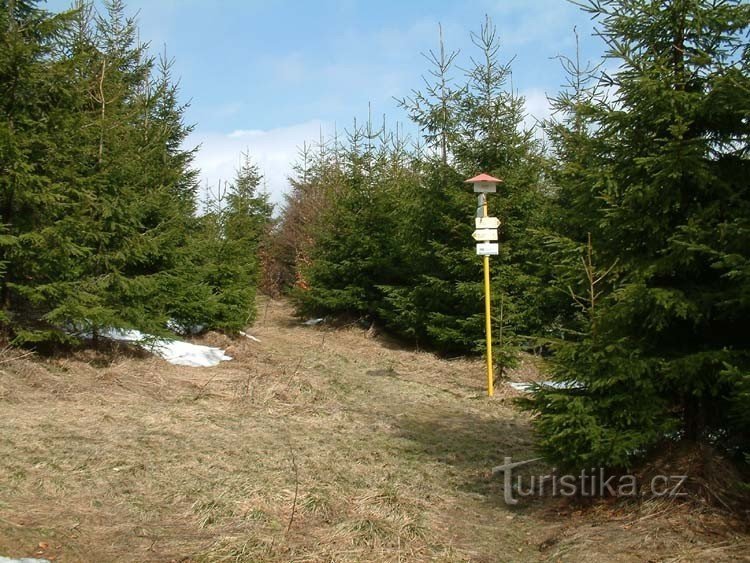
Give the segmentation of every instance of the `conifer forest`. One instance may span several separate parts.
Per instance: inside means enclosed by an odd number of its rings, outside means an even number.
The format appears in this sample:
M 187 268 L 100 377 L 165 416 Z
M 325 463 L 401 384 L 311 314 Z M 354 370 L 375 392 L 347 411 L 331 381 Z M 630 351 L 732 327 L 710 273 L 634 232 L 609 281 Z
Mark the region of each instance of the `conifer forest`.
M 387 116 L 371 108 L 313 139 L 300 138 L 283 195 L 276 199 L 267 190 L 268 175 L 250 150 L 235 154 L 234 178 L 204 181 L 188 112 L 195 95 L 184 88 L 168 46 L 152 45 L 139 28 L 139 16 L 122 0 L 76 0 L 70 7 L 33 0 L 0 0 L 0 445 L 0 562 L 3 556 L 75 561 L 740 561 L 750 552 L 750 4 L 741 0 L 583 0 L 574 7 L 592 21 L 603 56 L 593 61 L 580 55 L 580 30 L 570 30 L 576 48 L 556 56 L 565 84 L 547 94 L 549 114 L 530 120 L 527 99 L 514 84 L 514 56 L 493 18 L 476 7 L 475 25 L 459 55 L 438 25 L 406 92 L 393 97 L 397 112 Z M 529 475 L 580 475 L 595 468 L 599 479 L 684 477 L 674 497 L 608 490 L 602 495 L 521 494 Z M 486 324 L 482 262 L 471 235 L 482 208 L 467 179 L 482 173 L 501 179 L 487 199 L 490 215 L 499 219 L 497 253 L 489 261 L 495 396 L 485 393 Z M 167 357 L 171 345 L 222 354 L 222 363 L 182 364 Z M 510 459 L 530 464 L 511 474 Z M 602 537 L 581 534 L 597 525 Z

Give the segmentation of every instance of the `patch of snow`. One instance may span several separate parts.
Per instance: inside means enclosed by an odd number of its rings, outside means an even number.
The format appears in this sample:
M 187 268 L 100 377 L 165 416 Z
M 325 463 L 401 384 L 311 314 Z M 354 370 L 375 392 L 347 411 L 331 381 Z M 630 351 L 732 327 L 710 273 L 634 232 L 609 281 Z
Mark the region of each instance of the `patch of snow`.
M 565 381 L 561 382 L 553 381 L 545 381 L 543 382 L 539 382 L 538 385 L 554 389 L 566 390 L 575 389 L 580 389 L 583 387 L 580 383 L 573 381 Z M 509 385 L 514 389 L 523 392 L 530 392 L 535 383 L 527 382 L 509 382 Z
M 49 559 L 25 558 L 20 558 L 20 559 L 4 557 L 5 556 L 0 556 L 0 563 L 49 563 Z
M 208 346 L 194 344 L 177 340 L 158 338 L 148 335 L 136 330 L 107 329 L 102 332 L 101 336 L 117 341 L 133 343 L 173 364 L 194 367 L 211 367 L 217 365 L 222 361 L 233 360 L 222 349 Z
M 261 340 L 254 336 L 249 334 L 242 331 L 240 331 L 239 334 L 255 342 L 261 343 Z
M 224 350 L 219 348 L 200 345 L 174 340 L 158 340 L 153 345 L 147 348 L 170 363 L 177 365 L 196 367 L 211 367 L 217 365 L 222 361 L 229 361 L 233 358 L 225 354 Z
M 304 325 L 309 326 L 314 326 L 324 322 L 324 318 L 314 318 L 303 322 Z

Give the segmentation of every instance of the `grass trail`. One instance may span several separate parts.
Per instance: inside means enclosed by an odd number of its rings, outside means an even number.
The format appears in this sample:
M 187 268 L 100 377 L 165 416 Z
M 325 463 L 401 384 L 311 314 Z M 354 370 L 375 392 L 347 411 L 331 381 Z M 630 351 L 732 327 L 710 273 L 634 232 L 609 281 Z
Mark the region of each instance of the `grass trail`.
M 534 454 L 528 419 L 511 405 L 514 392 L 503 385 L 494 399 L 484 397 L 482 359 L 450 361 L 409 349 L 355 327 L 336 330 L 302 327 L 285 302 L 266 300 L 259 304 L 259 319 L 249 331 L 262 342 L 209 335 L 200 342 L 222 346 L 236 359 L 213 368 L 177 367 L 148 356 L 123 350 L 114 354 L 87 352 L 64 358 L 9 361 L 0 366 L 0 555 L 47 557 L 59 561 L 577 561 L 697 560 L 709 550 L 712 560 L 732 560 L 748 552 L 747 537 L 722 524 L 719 533 L 711 515 L 695 516 L 672 510 L 660 515 L 656 506 L 633 513 L 603 503 L 582 512 L 551 500 L 537 500 L 512 508 L 503 503 L 501 481 L 490 479 L 489 470 L 507 455 L 520 459 Z M 510 377 L 523 380 L 536 377 L 533 362 L 528 360 Z

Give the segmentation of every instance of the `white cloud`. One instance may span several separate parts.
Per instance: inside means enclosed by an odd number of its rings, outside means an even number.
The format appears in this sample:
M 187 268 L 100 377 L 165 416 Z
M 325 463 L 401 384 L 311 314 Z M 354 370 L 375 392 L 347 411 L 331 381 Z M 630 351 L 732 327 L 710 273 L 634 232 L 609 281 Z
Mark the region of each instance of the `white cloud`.
M 232 139 L 243 138 L 258 137 L 262 136 L 268 132 L 260 129 L 251 129 L 249 130 L 239 129 L 233 131 L 226 136 Z
M 539 88 L 529 88 L 520 93 L 525 100 L 525 107 L 526 115 L 524 120 L 524 124 L 527 128 L 531 128 L 543 120 L 551 117 L 551 107 L 545 91 Z
M 299 148 L 305 141 L 318 140 L 322 130 L 324 136 L 331 128 L 328 123 L 318 120 L 312 120 L 307 122 L 266 130 L 237 130 L 228 133 L 196 131 L 187 139 L 186 146 L 200 145 L 194 165 L 201 170 L 202 193 L 207 184 L 213 188 L 220 182 L 232 180 L 239 165 L 242 152 L 249 152 L 254 162 L 258 164 L 264 176 L 265 184 L 273 202 L 280 203 L 289 187 L 288 177 L 292 173 L 291 168 L 297 158 Z

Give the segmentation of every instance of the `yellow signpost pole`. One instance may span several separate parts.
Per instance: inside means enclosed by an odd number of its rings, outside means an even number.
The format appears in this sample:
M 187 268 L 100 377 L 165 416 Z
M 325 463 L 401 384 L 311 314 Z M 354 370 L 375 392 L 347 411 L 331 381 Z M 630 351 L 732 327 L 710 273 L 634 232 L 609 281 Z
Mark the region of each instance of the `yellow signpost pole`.
M 483 257 L 485 311 L 486 353 L 487 383 L 487 393 L 490 398 L 494 395 L 494 372 L 492 348 L 491 290 L 490 281 L 490 255 L 499 255 L 498 233 L 497 229 L 501 222 L 497 218 L 489 217 L 488 208 L 487 194 L 496 192 L 496 185 L 503 180 L 484 174 L 479 175 L 465 181 L 473 185 L 474 192 L 479 194 L 479 202 L 481 206 L 481 215 L 478 211 L 475 223 L 476 229 L 472 236 L 477 243 L 477 254 Z
M 487 378 L 487 393 L 491 398 L 494 394 L 494 377 L 493 368 L 492 345 L 491 310 L 490 264 L 489 256 L 483 256 L 484 279 L 485 309 L 486 348 Z M 488 217 L 488 205 L 486 195 L 483 205 L 483 217 Z

